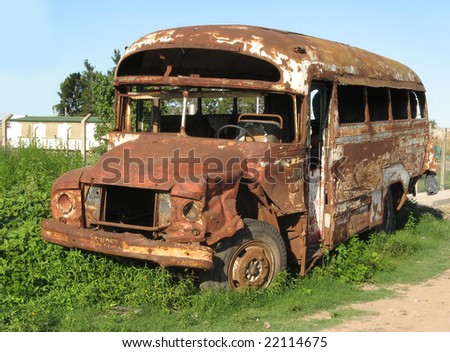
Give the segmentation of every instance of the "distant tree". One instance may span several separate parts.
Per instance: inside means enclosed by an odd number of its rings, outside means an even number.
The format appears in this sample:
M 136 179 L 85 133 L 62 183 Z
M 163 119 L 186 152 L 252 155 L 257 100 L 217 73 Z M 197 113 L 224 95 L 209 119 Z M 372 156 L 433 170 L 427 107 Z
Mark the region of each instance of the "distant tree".
M 114 49 L 114 52 L 112 57 L 110 58 L 113 60 L 114 66 L 112 74 L 114 74 L 114 71 L 118 64 L 120 60 L 121 56 L 120 50 L 116 49 Z
M 121 56 L 120 51 L 116 49 L 112 57 L 111 58 L 114 64 L 114 65 L 107 73 L 97 77 L 96 86 L 95 84 L 94 90 L 95 102 L 93 111 L 94 115 L 101 119 L 101 123 L 97 124 L 96 129 L 95 136 L 97 140 L 101 140 L 101 137 L 105 135 L 111 131 L 113 127 L 114 117 L 114 90 L 113 83 L 114 73 Z
M 95 66 L 92 65 L 85 59 L 84 64 L 85 69 L 81 72 L 71 73 L 61 84 L 58 94 L 60 97 L 60 102 L 54 106 L 54 110 L 56 110 L 58 115 L 65 116 L 85 115 L 93 112 L 95 100 L 94 88 L 98 79 L 102 74 L 95 71 Z
M 232 113 L 233 109 L 233 99 L 229 98 L 205 98 L 207 99 L 203 99 L 203 107 L 204 111 L 208 114 L 228 114 Z
M 113 77 L 109 75 L 101 75 L 98 79 L 94 88 L 94 93 L 96 100 L 95 100 L 93 112 L 95 116 L 99 117 L 101 119 L 101 123 L 97 124 L 96 129 L 95 136 L 98 141 L 102 137 L 113 129 L 114 113 L 113 109 L 114 101 L 114 90 L 112 82 Z
M 120 59 L 120 51 L 115 49 L 112 58 L 115 66 L 105 74 L 95 70 L 95 66 L 90 63 L 87 59 L 84 62 L 84 70 L 81 72 L 72 73 L 61 83 L 59 92 L 60 102 L 53 107 L 57 114 L 61 116 L 72 116 L 79 115 L 84 116 L 91 113 L 105 120 L 106 124 L 111 125 L 113 118 L 113 110 L 114 92 L 112 83 L 115 69 Z
M 60 90 L 58 94 L 60 98 L 60 103 L 56 104 L 53 108 L 59 116 L 71 116 L 79 114 L 82 110 L 82 102 L 81 98 L 83 93 L 83 86 L 81 82 L 81 75 L 78 71 L 77 73 L 72 73 L 62 82 L 60 86 Z
M 103 77 L 103 74 L 95 71 L 95 66 L 91 65 L 88 60 L 84 60 L 84 65 L 85 69 L 81 74 L 80 82 L 82 86 L 81 103 L 82 108 L 81 113 L 83 116 L 90 113 L 94 113 L 95 103 L 96 101 L 95 90 L 97 82 Z

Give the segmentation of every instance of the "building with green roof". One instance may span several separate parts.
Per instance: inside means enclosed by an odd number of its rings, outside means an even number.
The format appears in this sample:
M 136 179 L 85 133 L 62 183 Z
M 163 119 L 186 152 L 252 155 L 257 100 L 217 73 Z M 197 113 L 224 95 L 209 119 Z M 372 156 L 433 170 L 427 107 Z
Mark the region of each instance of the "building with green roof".
M 98 146 L 99 142 L 95 138 L 95 132 L 96 124 L 101 122 L 100 118 L 88 115 L 84 117 L 82 116 L 21 116 L 3 117 L 3 124 L 6 120 L 7 126 L 1 129 L 7 133 L 3 138 L 3 144 L 7 143 L 10 146 L 16 147 L 23 144 L 27 145 L 32 140 L 44 148 L 51 149 L 56 149 L 63 148 L 71 150 L 83 150 L 83 145 L 86 151 Z

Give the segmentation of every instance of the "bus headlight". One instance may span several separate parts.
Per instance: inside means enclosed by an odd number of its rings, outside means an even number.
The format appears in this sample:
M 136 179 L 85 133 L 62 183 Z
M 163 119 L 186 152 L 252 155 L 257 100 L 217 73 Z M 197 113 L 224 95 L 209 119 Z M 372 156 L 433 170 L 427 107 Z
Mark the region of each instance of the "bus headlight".
M 56 204 L 59 210 L 65 215 L 70 213 L 74 208 L 74 201 L 72 197 L 69 194 L 65 193 L 61 193 L 58 197 L 56 201 Z
M 188 201 L 183 207 L 182 212 L 185 219 L 191 222 L 196 222 L 200 219 L 201 215 L 201 211 L 198 205 L 193 201 Z

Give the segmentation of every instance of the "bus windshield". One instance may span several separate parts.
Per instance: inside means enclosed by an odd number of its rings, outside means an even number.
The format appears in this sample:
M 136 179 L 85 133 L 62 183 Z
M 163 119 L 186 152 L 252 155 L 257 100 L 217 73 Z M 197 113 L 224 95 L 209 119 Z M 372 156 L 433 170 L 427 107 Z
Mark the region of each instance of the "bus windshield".
M 126 93 L 119 93 L 115 126 L 115 131 L 132 132 L 155 132 L 184 133 L 192 137 L 215 138 L 224 138 L 250 141 L 271 142 L 292 141 L 294 137 L 294 111 L 295 99 L 290 95 L 256 91 L 243 91 L 224 89 L 186 88 L 145 88 L 133 86 L 128 88 Z

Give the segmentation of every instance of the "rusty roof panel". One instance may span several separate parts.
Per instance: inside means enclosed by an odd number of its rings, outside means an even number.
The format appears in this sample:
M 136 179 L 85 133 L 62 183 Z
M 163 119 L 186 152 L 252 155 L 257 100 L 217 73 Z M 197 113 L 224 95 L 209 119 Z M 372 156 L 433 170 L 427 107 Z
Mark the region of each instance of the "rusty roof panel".
M 396 87 L 402 87 L 401 82 L 405 83 L 405 88 L 413 87 L 418 90 L 423 90 L 423 86 L 418 76 L 410 69 L 404 65 L 393 60 L 344 44 L 294 33 L 252 26 L 238 26 L 213 25 L 209 26 L 195 26 L 170 29 L 151 33 L 141 38 L 128 47 L 119 64 L 123 63 L 125 59 L 135 54 L 146 51 L 178 48 L 183 51 L 189 48 L 220 50 L 235 52 L 259 58 L 269 62 L 276 66 L 280 71 L 280 81 L 271 84 L 271 88 L 301 93 L 306 93 L 308 73 L 312 73 L 315 79 L 332 79 L 336 76 L 363 77 L 369 80 L 374 80 L 378 82 L 385 81 L 388 87 L 390 82 L 396 82 Z

